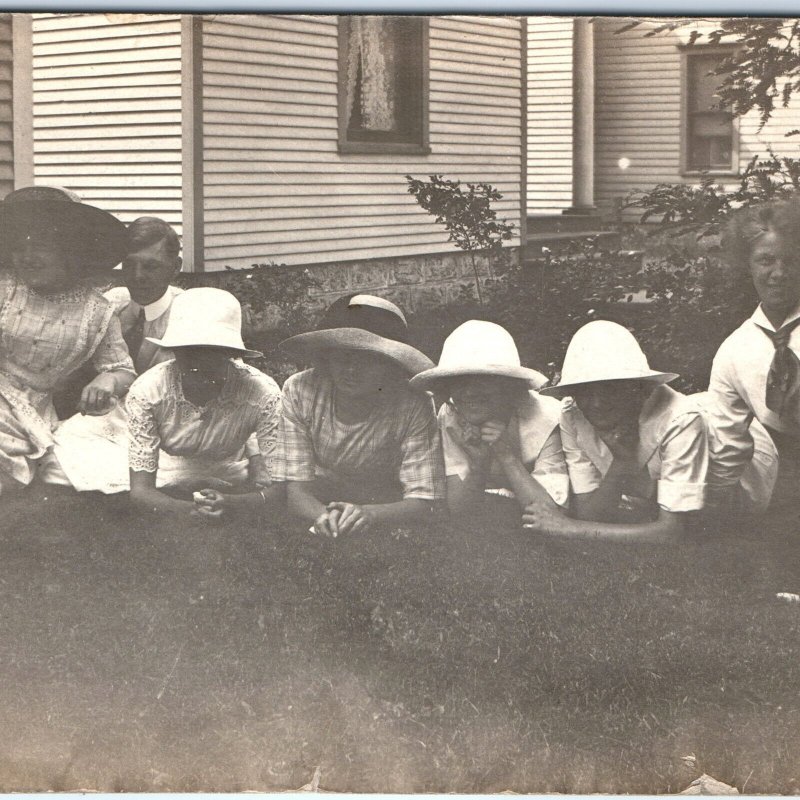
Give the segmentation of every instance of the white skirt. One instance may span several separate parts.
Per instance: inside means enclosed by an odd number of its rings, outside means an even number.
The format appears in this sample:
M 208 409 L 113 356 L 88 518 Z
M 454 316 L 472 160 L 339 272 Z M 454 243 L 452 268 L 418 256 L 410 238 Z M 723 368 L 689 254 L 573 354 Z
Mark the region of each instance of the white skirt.
M 78 491 L 97 491 L 108 494 L 130 491 L 128 459 L 128 426 L 124 405 L 120 403 L 104 416 L 76 415 L 62 422 L 54 435 L 55 441 L 51 458 L 47 458 L 41 465 L 38 473 L 41 480 L 50 484 L 71 486 Z M 244 448 L 234 456 L 220 459 L 206 456 L 191 457 L 171 455 L 161 450 L 155 485 L 160 488 L 168 486 L 199 487 L 205 481 L 211 480 L 218 485 L 242 485 L 248 479 L 248 461 Z

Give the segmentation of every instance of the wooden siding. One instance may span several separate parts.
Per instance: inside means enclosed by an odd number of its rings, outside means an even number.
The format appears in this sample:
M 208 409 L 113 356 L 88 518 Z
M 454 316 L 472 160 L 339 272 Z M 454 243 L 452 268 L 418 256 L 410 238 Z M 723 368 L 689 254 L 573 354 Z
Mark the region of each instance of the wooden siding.
M 12 92 L 12 39 L 11 14 L 3 12 L 0 16 L 0 197 L 3 197 L 14 188 L 13 133 Z
M 558 213 L 572 206 L 573 145 L 573 17 L 528 17 L 527 58 L 528 79 L 527 102 L 527 208 L 530 214 Z
M 500 189 L 505 197 L 496 207 L 501 215 L 519 226 L 521 162 L 521 66 L 520 19 L 511 17 L 436 17 L 430 19 L 430 155 L 341 155 L 337 149 L 337 18 L 333 16 L 250 15 L 205 17 L 203 33 L 203 95 L 205 235 L 205 268 L 244 267 L 270 259 L 293 265 L 453 251 L 446 235 L 407 193 L 405 174 L 421 177 L 436 173 L 466 181 L 489 181 Z
M 142 215 L 160 215 L 181 231 L 182 203 L 181 170 L 181 28 L 179 15 L 111 14 L 34 14 L 33 19 L 33 82 L 34 174 L 36 183 L 65 186 L 79 193 L 83 199 L 113 213 L 126 222 Z
M 615 33 L 626 20 L 604 19 L 596 22 L 596 199 L 600 208 L 608 212 L 632 189 L 650 189 L 658 182 L 696 183 L 696 177 L 681 175 L 681 58 L 679 46 L 686 38 L 686 34 L 664 34 L 644 39 L 648 27 L 640 27 L 622 34 Z M 797 155 L 797 139 L 785 138 L 785 133 L 800 126 L 800 98 L 795 98 L 788 108 L 777 108 L 771 121 L 759 132 L 758 113 L 751 113 L 739 120 L 739 168 L 743 169 L 754 154 L 766 154 L 769 145 L 779 154 Z M 722 184 L 735 185 L 736 177 L 719 177 Z M 620 167 L 620 159 L 629 159 L 630 165 L 626 168 Z M 635 219 L 635 212 L 626 212 L 628 219 Z

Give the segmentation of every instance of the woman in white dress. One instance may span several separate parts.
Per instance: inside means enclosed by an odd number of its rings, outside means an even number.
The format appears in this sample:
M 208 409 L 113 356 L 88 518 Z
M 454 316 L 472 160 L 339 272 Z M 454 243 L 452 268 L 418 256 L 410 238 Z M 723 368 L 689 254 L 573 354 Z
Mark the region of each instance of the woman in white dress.
M 52 187 L 28 187 L 11 192 L 0 205 L 0 238 L 6 255 L 0 273 L 0 491 L 6 493 L 30 484 L 36 475 L 46 471 L 52 455 L 57 418 L 51 397 L 60 381 L 89 361 L 98 375 L 82 389 L 79 407 L 84 414 L 105 414 L 134 380 L 135 375 L 113 306 L 95 287 L 106 280 L 126 252 L 126 227 L 109 213 L 77 201 L 72 193 Z

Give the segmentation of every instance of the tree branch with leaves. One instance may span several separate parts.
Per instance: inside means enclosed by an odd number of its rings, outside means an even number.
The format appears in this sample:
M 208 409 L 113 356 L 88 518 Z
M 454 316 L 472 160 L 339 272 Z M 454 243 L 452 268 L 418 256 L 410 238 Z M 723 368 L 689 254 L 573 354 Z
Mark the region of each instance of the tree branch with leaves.
M 452 242 L 459 248 L 469 253 L 473 270 L 478 301 L 482 305 L 483 301 L 476 255 L 479 251 L 486 251 L 491 255 L 495 254 L 502 248 L 503 242 L 512 239 L 514 225 L 504 220 L 499 220 L 491 204 L 503 198 L 502 194 L 492 185 L 485 183 L 462 183 L 457 180 L 449 180 L 438 174 L 433 174 L 428 181 L 418 180 L 407 174 L 408 190 L 422 208 L 434 216 L 436 223 L 444 225 Z
M 767 123 L 778 104 L 787 107 L 793 95 L 800 92 L 800 18 L 772 18 L 734 18 L 710 21 L 687 18 L 672 19 L 656 25 L 643 35 L 648 38 L 698 25 L 699 22 L 710 22 L 715 26 L 711 31 L 690 30 L 687 42 L 689 46 L 700 44 L 718 45 L 730 43 L 735 46 L 711 73 L 722 78 L 717 93 L 720 98 L 720 105 L 729 109 L 737 117 L 756 109 L 759 114 L 761 128 Z M 647 20 L 635 18 L 615 31 L 623 33 L 643 25 Z M 800 132 L 795 130 L 786 135 Z

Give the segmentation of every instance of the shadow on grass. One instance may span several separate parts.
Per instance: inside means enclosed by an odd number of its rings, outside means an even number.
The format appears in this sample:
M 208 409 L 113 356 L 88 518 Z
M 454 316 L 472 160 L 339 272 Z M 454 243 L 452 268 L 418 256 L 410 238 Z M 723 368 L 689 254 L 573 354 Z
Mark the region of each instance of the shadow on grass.
M 0 790 L 269 790 L 301 787 L 318 769 L 322 789 L 346 791 L 675 792 L 703 771 L 750 792 L 795 792 L 800 751 L 800 668 L 797 656 L 800 607 L 776 599 L 776 592 L 800 590 L 800 564 L 793 515 L 786 509 L 755 530 L 732 530 L 680 548 L 549 542 L 523 534 L 503 512 L 463 529 L 437 521 L 424 530 L 383 531 L 339 541 L 319 540 L 279 518 L 209 527 L 193 520 L 144 521 L 130 514 L 122 499 L 33 491 L 4 506 L 0 566 L 0 678 L 6 690 L 0 705 Z M 695 754 L 698 769 L 687 769 L 681 756 Z

